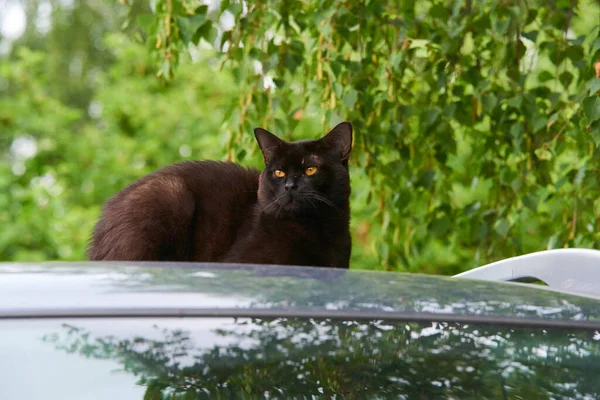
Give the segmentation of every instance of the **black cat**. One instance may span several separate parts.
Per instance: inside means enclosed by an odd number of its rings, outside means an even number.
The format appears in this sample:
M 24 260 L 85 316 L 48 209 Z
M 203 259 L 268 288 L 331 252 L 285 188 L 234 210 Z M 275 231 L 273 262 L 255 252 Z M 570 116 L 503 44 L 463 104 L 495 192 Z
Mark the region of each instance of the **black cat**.
M 264 129 L 257 128 L 254 132 L 263 154 L 266 166 L 263 172 L 244 168 L 234 163 L 207 161 L 182 162 L 166 167 L 136 181 L 109 200 L 93 233 L 88 252 L 89 260 L 192 261 L 319 266 L 348 268 L 351 250 L 349 197 L 351 189 L 348 168 L 348 161 L 352 145 L 352 130 L 350 122 L 343 122 L 321 139 L 286 143 Z

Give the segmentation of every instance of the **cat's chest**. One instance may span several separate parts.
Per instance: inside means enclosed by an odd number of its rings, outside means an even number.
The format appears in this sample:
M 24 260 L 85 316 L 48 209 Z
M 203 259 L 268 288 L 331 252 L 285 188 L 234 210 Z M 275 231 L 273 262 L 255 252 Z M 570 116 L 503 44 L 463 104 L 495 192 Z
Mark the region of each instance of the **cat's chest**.
M 334 253 L 339 251 L 339 247 L 343 245 L 341 238 L 345 236 L 344 231 L 336 233 L 326 226 L 309 226 L 287 225 L 278 230 L 270 230 L 268 234 L 269 238 L 268 242 L 275 244 L 277 248 L 297 259 L 309 258 L 314 259 L 318 258 L 327 259 L 329 253 Z
M 331 245 L 335 241 L 336 234 L 333 229 L 322 223 L 287 223 L 277 227 L 273 228 L 267 230 L 267 234 L 282 243 L 301 244 L 318 247 Z
M 303 224 L 293 221 L 278 221 L 267 224 L 257 224 L 250 231 L 242 232 L 223 261 L 291 265 L 326 266 L 347 268 L 347 261 L 350 248 L 348 239 L 349 235 L 348 229 L 335 229 L 334 225 L 325 226 L 316 222 Z

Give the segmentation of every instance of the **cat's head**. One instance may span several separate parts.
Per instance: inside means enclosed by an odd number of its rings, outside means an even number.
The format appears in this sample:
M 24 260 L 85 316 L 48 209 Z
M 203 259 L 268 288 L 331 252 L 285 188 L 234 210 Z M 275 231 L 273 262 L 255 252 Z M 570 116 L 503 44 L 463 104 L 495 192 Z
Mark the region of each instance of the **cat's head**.
M 350 123 L 344 122 L 339 124 L 323 137 L 317 140 L 307 140 L 292 142 L 285 142 L 263 128 L 256 128 L 254 132 L 264 157 L 265 167 L 260 177 L 258 196 L 262 212 L 279 218 L 291 216 L 343 212 L 347 209 L 350 193 L 350 183 L 348 165 L 352 144 L 352 128 Z

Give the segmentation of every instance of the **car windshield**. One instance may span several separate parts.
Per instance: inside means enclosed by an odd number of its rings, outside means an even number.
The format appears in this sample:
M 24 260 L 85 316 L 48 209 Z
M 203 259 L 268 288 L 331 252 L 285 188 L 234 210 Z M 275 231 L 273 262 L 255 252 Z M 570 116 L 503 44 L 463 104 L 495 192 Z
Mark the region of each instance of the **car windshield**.
M 122 318 L 118 319 L 22 320 L 5 320 L 0 324 L 2 399 L 87 399 L 232 398 L 308 398 L 312 397 L 359 398 L 596 398 L 600 393 L 600 335 L 597 331 L 534 328 L 493 325 L 469 325 L 450 323 L 291 319 L 171 318 Z

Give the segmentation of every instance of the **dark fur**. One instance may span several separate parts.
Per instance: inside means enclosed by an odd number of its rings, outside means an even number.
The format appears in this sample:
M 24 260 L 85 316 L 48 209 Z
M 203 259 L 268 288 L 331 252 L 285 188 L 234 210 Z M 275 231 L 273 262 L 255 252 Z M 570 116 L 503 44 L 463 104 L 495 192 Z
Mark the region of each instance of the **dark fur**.
M 322 139 L 288 143 L 261 129 L 256 129 L 255 134 L 263 153 L 266 166 L 262 173 L 231 163 L 207 161 L 184 162 L 169 166 L 142 178 L 120 192 L 108 201 L 93 233 L 88 252 L 89 260 L 185 261 L 248 263 L 321 266 L 348 268 L 351 249 L 349 226 L 350 214 L 349 207 L 350 185 L 348 170 L 348 161 L 353 133 L 349 123 L 341 123 Z M 305 167 L 318 166 L 317 173 L 311 176 L 304 175 Z M 287 175 L 283 178 L 275 178 L 274 169 L 284 170 Z

